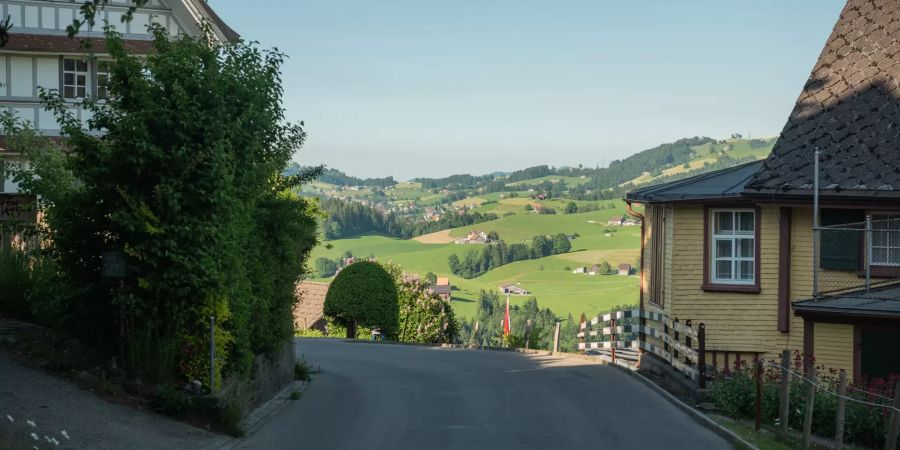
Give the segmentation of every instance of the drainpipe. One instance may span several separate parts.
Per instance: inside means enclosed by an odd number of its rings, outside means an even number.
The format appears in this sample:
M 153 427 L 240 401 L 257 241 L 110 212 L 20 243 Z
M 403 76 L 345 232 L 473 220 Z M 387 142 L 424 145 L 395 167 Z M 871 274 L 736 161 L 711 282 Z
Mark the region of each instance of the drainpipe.
M 641 221 L 640 242 L 640 260 L 639 264 L 640 278 L 639 308 L 643 310 L 644 308 L 644 291 L 645 287 L 644 262 L 645 226 L 646 222 L 644 215 L 636 212 L 632 209 L 632 204 L 630 200 L 626 200 L 626 211 L 629 215 L 638 219 Z

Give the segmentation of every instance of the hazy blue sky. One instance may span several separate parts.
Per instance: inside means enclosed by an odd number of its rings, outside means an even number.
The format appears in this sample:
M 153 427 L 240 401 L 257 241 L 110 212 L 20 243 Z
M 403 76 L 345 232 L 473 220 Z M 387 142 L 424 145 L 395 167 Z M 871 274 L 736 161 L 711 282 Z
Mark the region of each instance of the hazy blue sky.
M 212 0 L 221 17 L 246 38 L 283 50 L 290 56 L 283 73 L 289 119 L 305 121 L 310 139 L 295 159 L 304 164 L 324 164 L 358 176 L 393 176 L 402 178 L 511 170 L 538 164 L 560 165 L 601 165 L 664 142 L 695 134 L 723 138 L 734 132 L 760 137 L 778 134 L 844 4 L 844 0 L 672 1 L 612 0 L 271 0 L 252 3 L 235 0 Z

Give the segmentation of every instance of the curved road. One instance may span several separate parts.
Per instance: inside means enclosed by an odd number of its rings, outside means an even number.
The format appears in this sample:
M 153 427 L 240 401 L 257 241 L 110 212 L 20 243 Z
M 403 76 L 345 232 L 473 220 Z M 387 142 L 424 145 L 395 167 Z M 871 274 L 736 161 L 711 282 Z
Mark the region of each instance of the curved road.
M 299 339 L 296 345 L 297 353 L 321 368 L 300 400 L 290 403 L 264 426 L 240 444 L 237 448 L 320 449 L 553 449 L 588 448 L 631 449 L 728 449 L 731 445 L 697 423 L 647 387 L 616 369 L 579 360 L 501 352 L 434 348 L 420 346 L 378 345 L 321 339 Z

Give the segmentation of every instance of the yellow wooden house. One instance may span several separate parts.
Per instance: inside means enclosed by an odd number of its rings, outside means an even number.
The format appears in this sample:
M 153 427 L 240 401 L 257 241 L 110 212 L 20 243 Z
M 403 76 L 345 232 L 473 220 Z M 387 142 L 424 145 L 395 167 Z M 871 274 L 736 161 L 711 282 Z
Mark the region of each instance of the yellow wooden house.
M 893 282 L 900 277 L 900 1 L 850 0 L 846 5 L 772 151 L 766 159 L 673 182 L 633 190 L 625 196 L 629 205 L 644 204 L 644 213 L 630 212 L 642 220 L 641 261 L 641 307 L 706 325 L 707 363 L 721 369 L 758 357 L 776 358 L 784 348 L 803 355 L 807 362 L 833 369 L 845 369 L 856 381 L 900 373 L 900 287 Z M 814 192 L 818 191 L 819 209 L 814 208 Z M 818 219 L 819 231 L 814 233 L 814 220 Z

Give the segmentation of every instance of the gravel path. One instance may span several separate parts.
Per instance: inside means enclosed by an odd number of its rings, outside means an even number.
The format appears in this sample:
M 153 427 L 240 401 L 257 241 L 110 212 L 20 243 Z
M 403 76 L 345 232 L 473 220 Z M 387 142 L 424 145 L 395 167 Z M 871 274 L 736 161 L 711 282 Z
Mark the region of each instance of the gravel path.
M 0 350 L 0 448 L 14 448 L 32 449 L 36 444 L 37 448 L 135 450 L 178 449 L 204 449 L 217 447 L 230 438 L 199 429 L 149 412 L 136 410 L 126 406 L 112 403 L 67 381 L 21 365 L 5 352 Z M 62 444 L 58 447 L 47 442 L 45 436 L 56 439 Z M 64 429 L 71 439 L 67 440 L 61 435 Z M 39 441 L 32 441 L 31 432 L 38 436 Z M 34 427 L 28 424 L 29 420 L 34 422 Z M 7 415 L 13 418 L 14 422 L 10 422 Z

